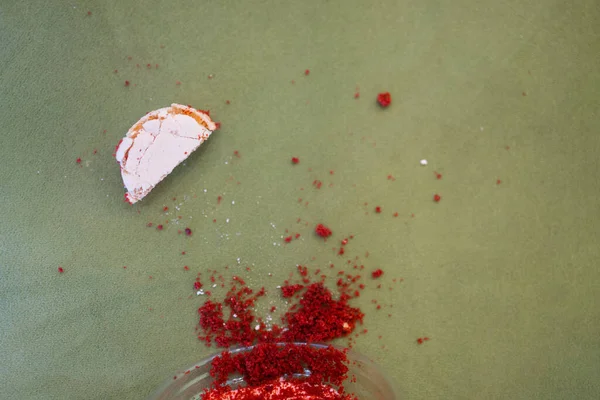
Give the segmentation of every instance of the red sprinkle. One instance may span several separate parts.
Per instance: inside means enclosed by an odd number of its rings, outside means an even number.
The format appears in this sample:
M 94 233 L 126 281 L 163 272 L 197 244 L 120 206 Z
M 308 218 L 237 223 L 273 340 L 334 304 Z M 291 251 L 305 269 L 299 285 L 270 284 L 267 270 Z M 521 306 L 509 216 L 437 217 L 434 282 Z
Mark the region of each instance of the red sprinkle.
M 435 202 L 439 202 L 441 200 L 441 196 L 439 194 L 435 194 L 433 197 L 433 199 Z
M 385 108 L 389 106 L 391 103 L 391 96 L 389 92 L 383 92 L 385 93 L 380 93 L 377 97 L 377 101 L 381 107 Z
M 382 276 L 383 275 L 383 271 L 380 269 L 378 269 L 372 272 L 372 277 L 374 278 L 378 278 Z
M 310 70 L 308 69 L 306 69 L 304 73 L 305 73 L 306 77 L 307 76 L 310 74 Z
M 321 237 L 326 238 L 332 235 L 332 231 L 327 227 L 322 224 L 318 224 L 315 229 L 315 232 Z
M 58 271 L 59 273 L 63 273 L 64 271 L 65 270 L 61 267 L 58 267 Z
M 161 224 L 157 226 L 158 231 L 159 230 L 163 230 L 163 225 Z
M 382 210 L 380 206 L 378 206 L 375 208 L 375 212 L 377 213 L 381 213 Z
M 81 164 L 82 160 L 81 158 L 77 158 L 76 161 L 77 164 Z
M 292 157 L 291 162 L 294 164 L 298 164 L 300 161 L 298 157 Z
M 185 228 L 185 233 L 187 236 L 191 236 L 192 234 L 192 230 L 189 228 Z

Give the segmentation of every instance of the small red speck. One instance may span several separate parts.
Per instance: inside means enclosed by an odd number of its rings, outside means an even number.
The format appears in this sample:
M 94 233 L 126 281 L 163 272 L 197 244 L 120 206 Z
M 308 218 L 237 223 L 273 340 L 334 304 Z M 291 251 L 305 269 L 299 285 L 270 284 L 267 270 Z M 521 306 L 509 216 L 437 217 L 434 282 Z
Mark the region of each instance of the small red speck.
M 147 66 L 148 70 L 149 69 L 152 67 L 151 64 L 148 63 Z
M 341 243 L 342 245 L 346 245 L 348 243 L 348 239 L 346 238 L 342 240 Z
M 298 164 L 300 161 L 298 157 L 292 157 L 291 161 L 293 165 L 294 164 Z
M 276 310 L 276 306 L 272 306 L 270 310 L 271 314 L 272 313 Z
M 383 275 L 383 271 L 380 269 L 376 269 L 378 270 L 373 271 L 371 275 L 372 275 L 373 278 L 378 278 L 382 276 Z
M 442 174 L 435 172 L 434 172 L 436 176 L 436 179 L 441 180 L 442 178 Z
M 130 82 L 127 80 L 125 80 L 125 84 L 124 84 L 126 87 L 130 85 Z
M 292 240 L 292 236 L 287 236 L 289 237 L 284 238 L 284 240 L 286 243 L 290 243 Z
M 201 289 L 203 285 L 202 284 L 201 282 L 197 281 L 195 282 L 194 283 L 194 289 L 197 290 Z
M 184 255 L 187 253 L 184 251 L 182 251 L 181 254 Z
M 226 103 L 228 106 L 230 104 L 230 100 L 226 100 L 225 104 Z
M 184 265 L 184 270 L 188 271 L 189 269 L 190 268 L 186 265 L 185 267 Z
M 169 208 L 166 206 L 164 206 L 163 209 L 163 211 L 168 211 Z
M 435 194 L 433 197 L 433 199 L 435 202 L 439 202 L 441 200 L 441 196 L 439 194 Z
M 118 73 L 118 70 L 116 69 L 115 68 L 114 73 Z
M 378 207 L 375 207 L 375 212 L 377 213 L 381 213 L 382 210 L 380 206 L 376 206 Z
M 180 81 L 176 81 L 176 85 L 181 85 L 181 82 Z
M 218 196 L 217 200 L 217 204 L 220 204 L 222 200 L 222 196 Z
M 314 180 L 313 182 L 313 186 L 314 186 L 318 189 L 320 189 L 322 185 L 322 182 L 319 180 Z
M 123 266 L 123 269 L 127 269 L 127 266 Z
M 185 233 L 187 236 L 191 236 L 192 234 L 192 230 L 189 228 L 185 228 Z
M 159 231 L 163 230 L 163 225 L 161 224 L 157 226 L 157 228 Z
M 153 225 L 153 223 L 152 222 L 148 222 L 146 226 L 148 227 L 152 227 Z
M 295 234 L 295 239 L 298 239 L 301 235 L 298 233 Z
M 338 255 L 342 255 L 346 252 L 345 251 L 344 247 L 340 247 L 339 252 L 338 250 Z
M 385 108 L 389 106 L 391 103 L 391 96 L 389 92 L 384 92 L 377 95 L 377 101 L 381 107 Z
M 241 157 L 239 151 L 237 150 L 234 151 L 234 157 L 235 155 L 238 159 L 239 158 Z
M 393 215 L 393 217 L 398 217 L 399 213 L 398 215 L 398 212 L 395 212 Z
M 417 341 L 418 344 L 422 344 L 423 342 L 423 338 L 418 338 Z
M 87 11 L 87 15 L 90 16 L 92 15 L 92 12 L 91 11 Z
M 496 184 L 498 185 L 502 183 L 503 182 L 499 179 L 497 179 Z
M 428 341 L 430 339 L 428 337 L 424 337 L 423 339 L 424 341 Z
M 58 271 L 59 273 L 63 273 L 64 271 L 65 270 L 61 267 L 58 267 Z
M 77 158 L 76 161 L 77 164 L 81 164 L 82 160 L 81 158 Z
M 215 130 L 219 130 L 221 127 L 221 123 L 219 122 L 215 122 L 216 127 Z
M 308 69 L 306 69 L 304 73 L 307 77 L 310 73 L 310 70 Z
M 354 95 L 354 98 L 357 99 L 360 97 L 360 93 L 358 92 L 357 91 Z
M 127 58 L 130 62 L 132 60 L 132 56 L 128 56 Z

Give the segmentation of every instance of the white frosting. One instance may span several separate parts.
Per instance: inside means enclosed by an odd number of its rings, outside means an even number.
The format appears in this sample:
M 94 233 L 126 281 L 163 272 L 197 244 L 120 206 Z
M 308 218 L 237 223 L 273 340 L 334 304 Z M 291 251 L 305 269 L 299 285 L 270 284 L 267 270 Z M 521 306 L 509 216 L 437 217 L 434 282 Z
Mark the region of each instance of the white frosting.
M 205 141 L 217 127 L 207 114 L 190 107 L 176 104 L 149 113 L 142 118 L 128 131 L 126 136 L 117 147 L 115 156 L 121 167 L 121 172 L 124 184 L 128 192 L 125 197 L 132 204 L 140 200 L 144 197 L 179 164 L 183 161 Z

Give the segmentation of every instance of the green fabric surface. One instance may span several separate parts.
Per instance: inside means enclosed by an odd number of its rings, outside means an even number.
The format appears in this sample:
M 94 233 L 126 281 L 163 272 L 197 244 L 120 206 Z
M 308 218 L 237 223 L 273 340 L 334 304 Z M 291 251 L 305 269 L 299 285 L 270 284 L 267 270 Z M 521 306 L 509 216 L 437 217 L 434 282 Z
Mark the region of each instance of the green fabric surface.
M 204 300 L 192 290 L 196 273 L 214 269 L 242 275 L 253 289 L 264 285 L 269 293 L 257 306 L 261 316 L 273 305 L 284 310 L 277 288 L 301 263 L 313 270 L 336 263 L 327 285 L 335 286 L 335 273 L 359 256 L 367 288 L 353 303 L 364 310 L 367 333 L 356 338 L 355 349 L 374 359 L 389 376 L 402 399 L 597 399 L 600 395 L 599 155 L 600 147 L 600 4 L 595 0 L 489 1 L 229 1 L 4 1 L 0 3 L 0 119 L 1 123 L 0 175 L 0 390 L 2 399 L 143 399 L 178 370 L 214 352 L 196 339 L 197 309 Z M 124 204 L 120 171 L 112 155 L 115 144 L 141 115 L 176 102 L 208 110 L 223 127 L 138 205 Z M 327 244 L 313 234 L 314 226 L 322 221 L 335 232 Z M 392 93 L 392 106 L 381 110 L 374 99 L 382 90 Z M 340 240 L 354 234 L 343 256 L 336 255 Z M 385 271 L 378 282 L 366 276 L 376 267 Z M 286 229 L 302 237 L 285 245 Z M 145 226 L 149 222 L 166 224 L 162 232 Z M 190 238 L 176 232 L 188 226 L 194 231 Z M 416 339 L 425 335 L 432 339 L 418 346 Z M 294 167 L 289 160 L 294 155 L 302 160 Z M 373 298 L 385 307 L 377 312 Z

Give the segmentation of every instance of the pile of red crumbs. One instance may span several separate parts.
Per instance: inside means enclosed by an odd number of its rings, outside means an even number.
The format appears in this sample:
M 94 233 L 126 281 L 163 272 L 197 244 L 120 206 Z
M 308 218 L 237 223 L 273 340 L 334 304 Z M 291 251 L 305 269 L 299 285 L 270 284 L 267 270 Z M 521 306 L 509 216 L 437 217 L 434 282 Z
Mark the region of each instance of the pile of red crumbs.
M 321 274 L 321 280 L 317 282 L 309 281 L 307 267 L 297 266 L 303 284 L 293 284 L 287 281 L 280 287 L 282 296 L 292 303 L 281 319 L 281 324 L 268 323 L 255 315 L 253 310 L 258 299 L 267 293 L 263 287 L 255 293 L 241 278 L 234 276 L 223 301 L 218 303 L 209 299 L 197 310 L 200 317 L 198 338 L 210 346 L 214 344 L 219 347 L 242 346 L 252 346 L 249 350 L 242 352 L 225 351 L 213 360 L 210 374 L 214 378 L 213 385 L 203 393 L 202 400 L 233 399 L 237 400 L 305 398 L 322 399 L 354 399 L 353 395 L 345 394 L 343 384 L 348 372 L 346 352 L 332 347 L 318 347 L 294 343 L 320 343 L 347 336 L 354 331 L 357 323 L 362 323 L 364 315 L 361 310 L 350 306 L 348 302 L 359 294 L 352 286 L 360 276 L 347 276 L 348 283 L 341 283 L 343 279 L 338 280 L 339 298 L 335 296 L 324 284 L 325 276 Z M 232 375 L 243 376 L 246 386 L 239 389 L 233 389 L 225 384 Z M 195 289 L 200 290 L 203 285 L 199 276 L 194 284 Z M 221 286 L 225 286 L 224 280 L 220 276 Z M 216 282 L 214 276 L 210 280 Z

